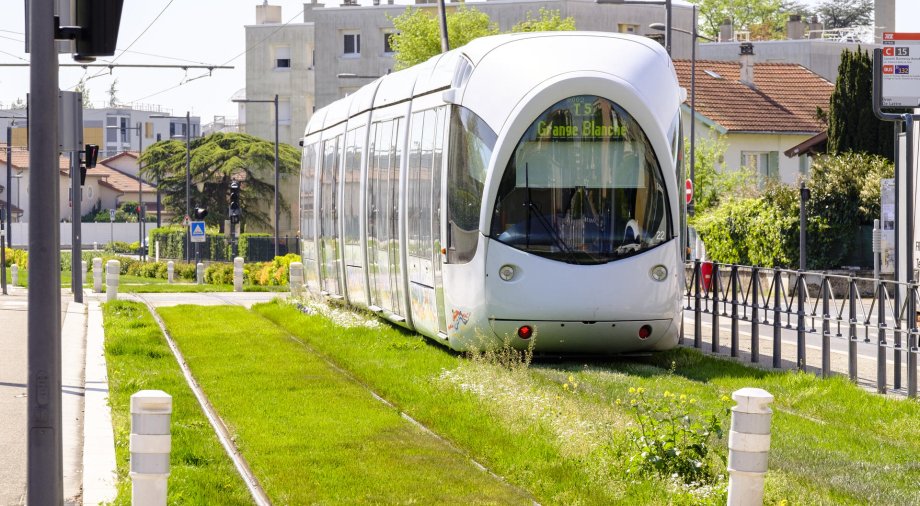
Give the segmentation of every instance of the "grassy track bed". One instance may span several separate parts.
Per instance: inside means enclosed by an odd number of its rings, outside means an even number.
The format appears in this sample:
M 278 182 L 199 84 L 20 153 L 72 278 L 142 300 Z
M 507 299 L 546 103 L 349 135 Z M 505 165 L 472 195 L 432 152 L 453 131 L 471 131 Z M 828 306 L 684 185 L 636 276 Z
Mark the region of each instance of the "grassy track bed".
M 920 421 L 920 406 L 916 402 L 882 397 L 864 391 L 841 378 L 823 380 L 806 373 L 762 371 L 685 348 L 644 358 L 597 361 L 539 362 L 528 366 L 491 360 L 461 358 L 417 336 L 388 326 L 343 328 L 318 315 L 305 315 L 289 305 L 270 303 L 253 308 L 321 351 L 392 402 L 450 440 L 512 483 L 531 491 L 541 504 L 673 504 L 724 503 L 724 492 L 717 487 L 687 487 L 651 473 L 637 475 L 627 464 L 630 448 L 626 433 L 636 423 L 625 401 L 631 388 L 646 390 L 648 396 L 662 397 L 666 392 L 692 398 L 701 413 L 724 413 L 731 392 L 749 386 L 767 389 L 775 396 L 772 444 L 766 490 L 767 504 L 920 504 L 920 467 L 913 462 L 920 446 L 909 430 Z M 715 443 L 724 454 L 726 439 Z M 724 417 L 725 433 L 730 422 Z
M 120 301 L 104 304 L 105 351 L 109 383 L 109 403 L 111 407 L 116 443 L 118 490 L 116 505 L 129 505 L 131 501 L 131 481 L 129 475 L 130 396 L 138 391 L 148 389 L 163 390 L 173 397 L 171 472 L 169 479 L 168 504 L 251 504 L 249 493 L 220 444 L 196 400 L 157 325 L 145 307 L 137 303 Z
M 208 307 L 208 318 L 201 318 L 201 306 L 181 306 L 159 310 L 198 382 L 230 429 L 235 441 L 273 502 L 283 504 L 529 504 L 527 494 L 476 468 L 467 457 L 404 419 L 398 412 L 374 399 L 364 387 L 334 369 L 287 332 L 259 315 L 239 307 Z M 317 317 L 310 320 L 314 330 L 338 333 L 327 320 Z

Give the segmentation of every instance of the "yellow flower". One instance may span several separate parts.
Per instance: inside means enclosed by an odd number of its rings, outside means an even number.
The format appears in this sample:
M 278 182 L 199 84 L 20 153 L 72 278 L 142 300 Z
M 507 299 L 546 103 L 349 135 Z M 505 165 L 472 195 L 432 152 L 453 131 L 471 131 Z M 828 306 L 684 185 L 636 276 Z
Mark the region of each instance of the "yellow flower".
M 730 401 L 730 398 L 726 395 L 722 395 L 720 399 L 721 401 L 725 402 Z
M 687 396 L 685 394 L 681 394 L 680 397 L 680 401 L 682 401 L 682 402 L 687 400 Z
M 630 387 L 628 391 L 630 394 L 634 394 L 636 393 L 636 389 L 634 387 Z
M 569 383 L 574 383 L 574 379 L 572 375 L 568 375 L 568 379 L 567 377 Z

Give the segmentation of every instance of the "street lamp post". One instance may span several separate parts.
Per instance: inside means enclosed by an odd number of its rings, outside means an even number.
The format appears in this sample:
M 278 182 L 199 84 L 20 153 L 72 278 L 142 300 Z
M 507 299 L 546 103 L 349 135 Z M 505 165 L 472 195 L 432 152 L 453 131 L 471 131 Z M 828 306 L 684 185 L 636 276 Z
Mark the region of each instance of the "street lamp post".
M 695 183 L 695 73 L 695 68 L 696 58 L 695 58 L 697 39 L 701 38 L 712 42 L 715 39 L 699 34 L 696 28 L 697 10 L 696 4 L 692 6 L 694 28 L 693 32 L 688 31 L 678 28 L 671 29 L 692 36 L 691 49 L 691 71 L 690 110 L 691 114 L 690 131 L 690 180 Z M 688 203 L 687 210 L 688 216 L 693 216 L 695 208 L 694 201 Z M 666 28 L 659 23 L 655 23 L 648 26 L 652 29 L 661 30 Z
M 274 256 L 279 256 L 279 237 L 278 233 L 279 225 L 279 206 L 278 202 L 279 172 L 279 97 L 276 93 L 273 99 L 269 100 L 265 99 L 234 99 L 233 102 L 240 103 L 274 103 L 275 127 L 274 156 L 274 252 Z

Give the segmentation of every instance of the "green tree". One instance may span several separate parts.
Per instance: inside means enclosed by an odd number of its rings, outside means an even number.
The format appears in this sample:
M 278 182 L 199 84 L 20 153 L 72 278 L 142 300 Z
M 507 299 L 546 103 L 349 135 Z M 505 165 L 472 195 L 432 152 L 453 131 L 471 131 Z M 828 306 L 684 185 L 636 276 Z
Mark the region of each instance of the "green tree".
M 82 107 L 85 109 L 92 109 L 92 103 L 91 103 L 89 90 L 86 84 L 87 79 L 85 75 L 84 75 L 75 86 L 74 89 L 75 92 L 81 93 L 82 101 Z
M 542 7 L 539 9 L 539 18 L 533 18 L 533 13 L 528 10 L 525 20 L 518 23 L 512 27 L 511 32 L 530 32 L 553 31 L 572 31 L 576 29 L 575 25 L 575 21 L 573 17 L 562 18 L 559 10 L 552 10 Z
M 824 24 L 825 29 L 835 29 L 871 25 L 874 18 L 874 5 L 873 0 L 825 0 L 816 9 L 819 18 Z
M 396 70 L 404 69 L 425 61 L 441 52 L 439 23 L 433 11 L 408 7 L 404 13 L 391 19 L 397 32 L 391 39 L 391 44 L 395 52 Z M 451 48 L 459 47 L 476 38 L 499 33 L 497 24 L 491 21 L 488 15 L 475 9 L 462 6 L 456 10 L 447 14 L 448 40 Z
M 258 202 L 270 202 L 274 194 L 274 144 L 247 134 L 233 133 L 215 133 L 191 142 L 190 184 L 189 188 L 191 203 L 195 206 L 201 206 L 209 210 L 205 220 L 208 225 L 222 228 L 227 217 L 229 188 L 230 183 L 235 180 L 241 182 L 241 194 L 240 203 L 243 210 L 243 223 L 250 226 L 270 227 L 271 220 L 268 213 L 270 206 L 259 206 Z M 186 150 L 184 141 L 168 140 L 156 143 L 146 150 L 141 158 L 143 176 L 159 183 L 165 208 L 171 211 L 177 222 L 184 216 L 187 208 L 185 196 L 186 188 Z M 299 150 L 287 144 L 279 144 L 279 175 L 297 174 L 299 170 L 300 154 Z M 279 207 L 286 207 L 286 203 L 279 192 Z M 201 190 L 197 189 L 199 184 L 203 185 Z
M 752 38 L 763 39 L 773 39 L 782 38 L 789 12 L 784 9 L 782 0 L 695 0 L 699 10 L 700 32 L 705 35 L 714 38 L 718 37 L 719 27 L 723 21 L 730 20 L 735 30 L 745 30 L 751 32 Z
M 854 52 L 844 49 L 838 70 L 838 74 L 828 113 L 828 153 L 843 153 L 849 151 L 871 153 L 893 160 L 893 122 L 883 122 L 876 117 L 872 108 L 872 63 L 868 53 L 859 48 Z
M 117 86 L 118 80 L 116 77 L 112 82 L 107 93 L 109 96 L 108 107 L 118 107 L 119 101 L 117 95 L 118 91 Z

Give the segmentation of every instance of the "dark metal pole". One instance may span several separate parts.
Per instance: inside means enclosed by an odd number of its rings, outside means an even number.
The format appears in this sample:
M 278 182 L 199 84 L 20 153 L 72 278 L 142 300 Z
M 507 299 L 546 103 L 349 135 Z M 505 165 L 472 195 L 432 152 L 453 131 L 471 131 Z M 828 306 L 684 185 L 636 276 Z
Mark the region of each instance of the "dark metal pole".
M 908 269 L 907 318 L 908 339 L 907 372 L 908 381 L 907 392 L 908 397 L 913 398 L 917 396 L 917 324 L 916 299 L 917 295 L 915 274 L 916 270 L 914 259 L 915 238 L 914 233 L 914 195 L 915 183 L 913 175 L 914 167 L 914 117 L 910 114 L 904 114 L 903 118 L 906 135 L 906 185 L 907 189 L 905 203 L 907 227 L 906 232 L 906 265 Z
M 695 49 L 697 42 L 696 11 L 697 5 L 693 4 L 693 18 L 694 24 L 692 37 L 691 60 L 691 90 L 690 107 L 691 111 L 690 132 L 690 179 L 692 184 L 696 185 L 695 178 L 695 70 L 696 64 Z M 695 211 L 695 199 L 691 199 L 687 206 L 687 214 L 692 217 Z
M 81 215 L 80 211 L 81 205 L 80 162 L 80 156 L 79 152 L 72 152 L 70 161 L 71 183 L 71 213 L 72 217 L 71 230 L 71 264 L 72 290 L 74 302 L 83 303 L 82 285 L 83 287 L 81 263 L 82 259 L 81 237 Z
M 60 247 L 59 206 L 53 204 L 58 201 L 60 187 L 58 165 L 58 120 L 59 94 L 58 57 L 54 40 L 54 2 L 49 0 L 30 0 L 29 30 L 31 59 L 30 76 L 29 181 L 30 185 L 29 200 L 30 206 L 29 233 L 30 276 L 28 295 L 28 378 L 27 399 L 28 406 L 27 427 L 27 503 L 34 505 L 63 504 L 62 422 L 61 399 L 61 332 Z
M 274 97 L 275 127 L 274 162 L 274 257 L 279 256 L 279 205 L 278 201 L 279 183 L 279 100 L 277 93 Z
M 669 56 L 671 55 L 672 43 L 672 0 L 665 0 L 666 18 L 665 48 Z M 696 31 L 696 27 L 694 27 L 694 34 Z
M 12 178 L 12 150 L 11 146 L 12 140 L 12 125 L 7 125 L 6 146 L 6 153 L 7 161 L 6 166 L 7 170 L 6 177 L 6 233 L 10 245 L 12 248 L 11 226 L 12 204 L 11 205 L 12 196 L 11 192 Z
M 2 295 L 8 295 L 7 287 L 6 266 L 6 257 L 5 253 L 6 245 L 6 236 L 8 230 L 3 222 L 3 217 L 4 209 L 0 209 L 0 228 L 3 228 L 0 232 L 0 286 L 2 286 Z
M 800 184 L 800 216 L 799 259 L 799 270 L 805 270 L 807 257 L 806 253 L 807 235 L 807 226 L 806 203 L 810 196 L 810 191 L 805 186 L 804 180 Z
M 440 26 L 441 47 L 442 53 L 450 50 L 449 44 L 448 27 L 447 29 L 446 15 L 445 0 L 438 0 L 438 10 Z
M 186 210 L 185 217 L 187 218 L 191 216 L 190 195 L 190 115 L 190 111 L 187 111 L 186 118 Z M 189 225 L 186 225 L 185 244 L 185 258 L 186 262 L 189 262 L 190 256 L 190 232 Z

